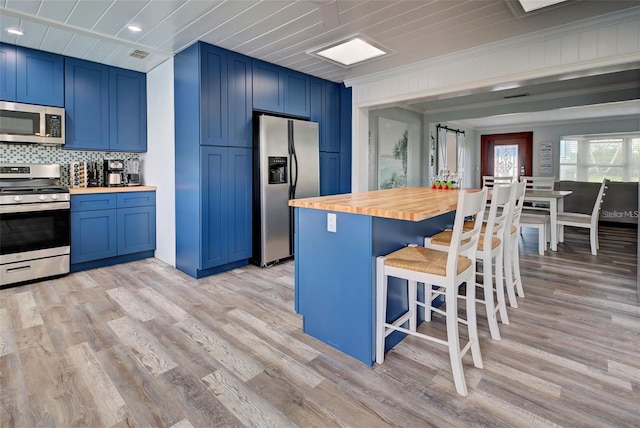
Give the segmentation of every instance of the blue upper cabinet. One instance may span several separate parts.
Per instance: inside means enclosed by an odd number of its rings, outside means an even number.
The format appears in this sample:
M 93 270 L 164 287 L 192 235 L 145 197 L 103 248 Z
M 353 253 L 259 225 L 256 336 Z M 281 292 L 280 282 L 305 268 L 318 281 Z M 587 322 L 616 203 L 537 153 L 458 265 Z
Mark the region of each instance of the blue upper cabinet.
M 66 118 L 66 142 L 64 148 L 79 150 L 94 150 L 136 152 L 145 152 L 147 148 L 146 74 L 71 58 L 66 58 L 64 72 L 65 89 L 64 93 Z
M 59 55 L 18 47 L 16 51 L 16 101 L 26 103 L 64 107 L 64 58 Z
M 109 104 L 110 108 L 109 123 L 109 150 L 116 151 L 139 152 L 145 152 L 147 148 L 146 74 L 113 67 L 109 68 Z
M 0 100 L 16 102 L 16 47 L 11 45 L 0 43 Z
M 253 142 L 252 137 L 252 101 L 253 97 L 252 72 L 252 66 L 251 59 L 245 56 L 229 52 L 227 61 L 228 67 L 228 109 L 229 113 L 228 120 L 228 145 L 238 147 L 252 147 Z
M 228 129 L 227 52 L 209 45 L 201 44 L 201 115 L 202 119 L 201 124 L 201 144 L 223 146 L 227 145 Z
M 293 71 L 284 69 L 284 113 L 292 115 L 306 117 L 310 117 L 310 81 L 309 76 Z
M 253 108 L 259 110 L 273 112 L 284 113 L 284 76 L 282 68 L 272 64 L 257 60 L 253 60 Z
M 65 103 L 66 125 L 66 139 L 65 148 L 72 149 L 93 149 L 97 150 L 109 148 L 109 67 L 105 65 L 77 59 L 67 58 L 65 62 Z
M 310 97 L 310 114 L 311 120 L 320 123 L 319 150 L 322 152 L 332 152 L 336 153 L 340 151 L 340 95 L 339 86 L 335 83 L 315 78 L 311 78 L 311 86 Z

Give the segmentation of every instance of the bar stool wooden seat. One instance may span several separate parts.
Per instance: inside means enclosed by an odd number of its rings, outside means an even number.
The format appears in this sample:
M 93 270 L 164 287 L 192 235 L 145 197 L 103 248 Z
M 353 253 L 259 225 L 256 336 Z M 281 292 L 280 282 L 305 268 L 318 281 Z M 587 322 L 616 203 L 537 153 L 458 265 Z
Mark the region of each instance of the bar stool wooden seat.
M 503 324 L 509 323 L 506 307 L 504 284 L 504 248 L 511 248 L 505 244 L 505 235 L 509 239 L 509 234 L 505 234 L 506 227 L 510 226 L 511 214 L 513 208 L 511 204 L 515 202 L 515 183 L 506 185 L 495 185 L 492 190 L 492 195 L 488 212 L 486 211 L 476 255 L 477 260 L 482 262 L 482 283 L 476 282 L 476 286 L 483 289 L 483 299 L 475 298 L 479 302 L 484 304 L 491 337 L 495 340 L 501 340 L 497 318 L 497 313 L 500 312 L 500 319 Z M 424 241 L 425 247 L 439 250 L 446 251 L 451 241 L 452 231 L 445 231 L 430 237 L 426 237 Z M 471 226 L 467 221 L 464 226 L 465 231 Z
M 384 362 L 385 338 L 394 331 L 398 331 L 449 347 L 448 348 L 456 391 L 465 397 L 468 393 L 463 371 L 462 357 L 471 349 L 474 367 L 483 368 L 476 322 L 475 286 L 466 286 L 466 296 L 459 295 L 459 286 L 465 283 L 474 285 L 475 277 L 475 260 L 487 192 L 485 188 L 480 191 L 460 191 L 454 222 L 451 244 L 446 252 L 435 250 L 413 245 L 407 246 L 385 256 L 378 256 L 376 266 L 376 362 L 380 364 Z M 392 322 L 387 322 L 386 313 L 388 276 L 404 279 L 408 281 L 408 311 Z M 432 311 L 446 316 L 447 340 L 417 332 L 417 319 L 419 306 L 425 309 L 425 319 L 430 320 Z M 469 341 L 461 348 L 458 327 L 459 322 L 467 325 Z M 458 317 L 458 298 L 466 299 L 466 320 Z M 476 221 L 474 227 L 467 231 L 463 230 L 464 218 L 475 215 Z M 445 296 L 445 310 L 433 307 L 433 300 L 440 295 Z M 417 301 L 417 283 L 424 285 L 425 297 L 423 302 Z

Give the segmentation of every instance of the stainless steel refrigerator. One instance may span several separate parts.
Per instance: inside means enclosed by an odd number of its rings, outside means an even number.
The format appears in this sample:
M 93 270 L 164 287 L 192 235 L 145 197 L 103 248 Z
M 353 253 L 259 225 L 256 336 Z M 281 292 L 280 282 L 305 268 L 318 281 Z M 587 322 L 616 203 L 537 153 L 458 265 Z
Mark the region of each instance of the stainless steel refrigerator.
M 254 206 L 255 211 L 254 220 L 254 262 L 264 267 L 293 256 L 293 209 L 288 206 L 289 199 L 319 196 L 319 136 L 318 123 L 308 121 L 263 115 L 259 115 L 258 126 L 255 132 L 257 154 L 253 157 L 258 164 L 254 171 Z

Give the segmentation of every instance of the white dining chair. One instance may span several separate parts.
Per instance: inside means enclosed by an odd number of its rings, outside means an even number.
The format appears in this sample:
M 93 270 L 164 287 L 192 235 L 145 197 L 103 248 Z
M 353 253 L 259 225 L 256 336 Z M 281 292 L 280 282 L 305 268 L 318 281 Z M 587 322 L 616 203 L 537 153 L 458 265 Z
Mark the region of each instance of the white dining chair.
M 505 256 L 504 264 L 505 268 L 505 286 L 510 306 L 516 308 L 518 307 L 516 296 L 524 297 L 524 291 L 520 271 L 519 248 L 518 242 L 519 230 L 519 226 L 522 213 L 525 195 L 526 180 L 524 179 L 516 185 L 515 202 L 511 215 L 509 233 L 510 231 L 510 252 L 507 247 L 504 252 Z
M 605 191 L 608 181 L 605 177 L 601 185 L 592 210 L 590 214 L 570 212 L 559 212 L 557 217 L 558 233 L 558 238 L 559 242 L 564 242 L 564 227 L 567 226 L 586 228 L 590 229 L 590 245 L 592 255 L 597 255 L 597 251 L 599 248 L 598 227 L 599 213 L 603 199 L 605 195 Z

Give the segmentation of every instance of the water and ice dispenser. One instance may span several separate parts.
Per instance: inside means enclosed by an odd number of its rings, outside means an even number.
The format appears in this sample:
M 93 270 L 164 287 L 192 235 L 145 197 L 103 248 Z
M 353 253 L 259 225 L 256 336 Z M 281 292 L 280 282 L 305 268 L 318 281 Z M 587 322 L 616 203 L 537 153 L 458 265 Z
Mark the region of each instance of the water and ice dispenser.
M 269 156 L 268 159 L 268 184 L 280 184 L 287 183 L 287 165 L 288 161 L 287 157 L 273 157 Z

